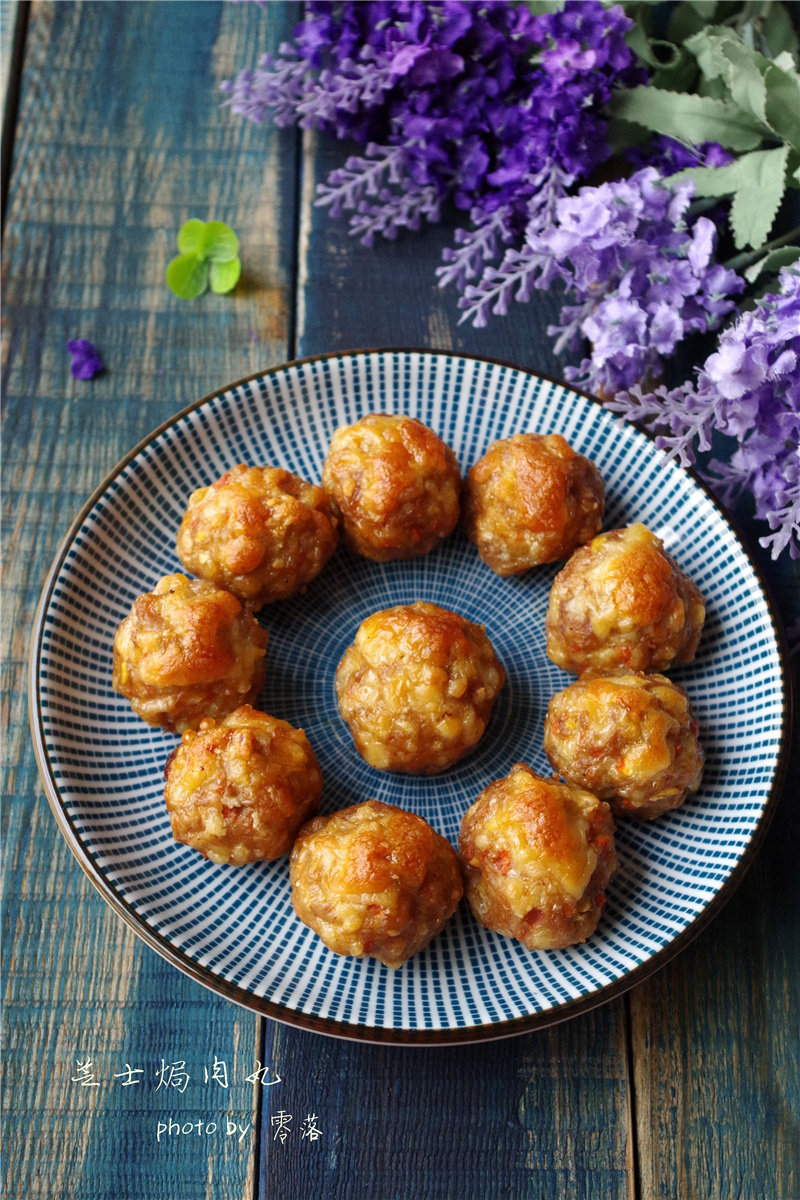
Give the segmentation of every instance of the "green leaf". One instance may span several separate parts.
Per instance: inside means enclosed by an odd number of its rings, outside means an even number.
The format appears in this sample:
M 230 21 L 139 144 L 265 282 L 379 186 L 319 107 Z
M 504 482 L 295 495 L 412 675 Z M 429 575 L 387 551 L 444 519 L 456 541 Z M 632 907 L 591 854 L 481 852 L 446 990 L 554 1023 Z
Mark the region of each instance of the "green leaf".
M 766 122 L 766 111 L 767 91 L 765 79 L 759 61 L 766 66 L 762 56 L 739 43 L 728 41 L 722 45 L 722 53 L 731 66 L 726 81 L 734 102 L 744 111 L 753 115 L 761 122 Z
M 198 219 L 189 219 L 182 226 L 178 234 L 177 244 L 180 251 L 184 253 L 197 251 L 204 228 L 204 222 Z
M 611 98 L 609 109 L 614 116 L 640 124 L 656 132 L 694 144 L 710 141 L 715 141 L 732 150 L 753 150 L 762 141 L 762 128 L 752 117 L 742 113 L 732 103 L 692 94 L 665 91 L 642 85 L 632 89 L 618 92 Z
M 547 14 L 558 11 L 563 5 L 563 0 L 526 0 L 526 5 L 533 15 L 540 15 Z
M 718 197 L 730 195 L 737 191 L 741 183 L 741 173 L 740 164 L 742 160 L 737 161 L 718 167 L 706 167 L 688 168 L 669 177 L 668 182 L 675 183 L 684 182 L 688 180 L 694 183 L 696 197 Z
M 210 221 L 204 225 L 200 246 L 200 252 L 212 262 L 219 263 L 229 263 L 237 258 L 239 251 L 239 239 L 233 230 L 227 225 L 219 221 Z
M 739 159 L 740 181 L 731 206 L 730 219 L 736 247 L 740 249 L 748 245 L 757 248 L 765 242 L 780 205 L 786 187 L 786 168 L 789 151 L 787 146 L 779 148 L 754 152 Z
M 705 76 L 701 75 L 695 90 L 701 95 L 726 101 L 730 101 L 730 92 L 725 82 L 720 78 L 709 79 Z
M 643 62 L 652 68 L 659 65 L 656 57 L 651 48 L 650 40 L 639 24 L 634 24 L 625 36 L 626 43 L 629 47 L 639 58 Z
M 686 38 L 684 44 L 686 49 L 696 58 L 702 74 L 709 80 L 719 78 L 727 79 L 730 68 L 729 62 L 722 53 L 722 42 L 732 35 L 727 28 L 720 26 L 707 26 L 696 33 Z
M 774 57 L 772 65 L 790 74 L 796 73 L 796 66 L 792 52 L 787 49 Z
M 233 260 L 223 262 L 215 261 L 211 262 L 209 279 L 211 291 L 218 294 L 224 294 L 232 290 L 240 278 L 241 270 L 241 263 L 238 257 Z
M 696 13 L 706 22 L 711 21 L 715 14 L 718 4 L 717 0 L 688 0 L 687 7 L 691 8 Z
M 795 149 L 800 149 L 800 79 L 796 72 L 791 74 L 780 69 L 775 64 L 769 64 L 765 76 L 766 100 L 766 120 L 775 133 Z
M 785 6 L 779 2 L 771 4 L 764 20 L 761 25 L 762 36 L 770 55 L 778 63 L 784 52 L 795 58 L 800 46 L 799 40 Z M 778 64 L 783 67 L 783 61 Z
M 800 261 L 800 247 L 794 246 L 786 246 L 771 251 L 744 271 L 744 275 L 750 283 L 754 282 L 762 272 L 777 273 L 782 267 L 791 265 L 796 262 Z
M 676 53 L 672 55 L 668 61 L 663 61 L 655 68 L 651 70 L 650 86 L 673 92 L 689 92 L 693 90 L 698 76 L 697 64 L 693 57 L 682 49 L 676 49 Z M 652 42 L 658 58 L 658 46 L 666 43 Z
M 707 21 L 698 14 L 688 4 L 677 4 L 673 7 L 668 24 L 668 36 L 673 43 L 683 45 L 687 39 L 700 31 L 707 25 Z
M 175 295 L 182 299 L 192 299 L 202 294 L 208 286 L 209 268 L 207 263 L 192 252 L 185 252 L 170 261 L 166 269 L 166 283 Z

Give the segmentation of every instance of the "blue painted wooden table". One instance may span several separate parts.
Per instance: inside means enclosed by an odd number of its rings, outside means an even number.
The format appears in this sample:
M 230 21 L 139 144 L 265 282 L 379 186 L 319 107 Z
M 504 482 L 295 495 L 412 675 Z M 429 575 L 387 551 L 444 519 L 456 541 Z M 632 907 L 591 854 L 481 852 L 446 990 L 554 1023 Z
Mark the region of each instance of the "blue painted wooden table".
M 8 1200 L 199 1200 L 203 1197 L 376 1200 L 512 1197 L 793 1200 L 799 1195 L 798 978 L 800 919 L 798 756 L 796 740 L 783 799 L 755 865 L 721 915 L 672 963 L 622 998 L 549 1030 L 465 1049 L 384 1047 L 334 1040 L 263 1019 L 212 994 L 164 962 L 123 925 L 86 880 L 57 829 L 37 777 L 28 729 L 25 678 L 29 633 L 43 578 L 74 515 L 99 481 L 142 436 L 182 406 L 229 381 L 297 356 L 338 349 L 387 344 L 465 350 L 559 375 L 544 329 L 554 313 L 541 296 L 480 332 L 458 324 L 453 297 L 435 286 L 434 268 L 452 231 L 435 228 L 369 250 L 346 238 L 343 227 L 313 206 L 315 185 L 342 156 L 341 148 L 308 135 L 251 126 L 220 106 L 219 83 L 289 36 L 299 14 L 295 4 L 44 2 L 2 5 L 7 167 L 4 180 L 4 598 L 3 611 L 4 827 L 4 1196 Z M 182 304 L 162 282 L 178 227 L 190 216 L 218 217 L 240 232 L 245 274 L 234 295 Z M 793 566 L 769 563 L 745 517 L 745 532 L 788 624 L 800 615 L 800 586 Z M 108 370 L 90 384 L 71 379 L 65 343 L 86 336 L 101 348 Z

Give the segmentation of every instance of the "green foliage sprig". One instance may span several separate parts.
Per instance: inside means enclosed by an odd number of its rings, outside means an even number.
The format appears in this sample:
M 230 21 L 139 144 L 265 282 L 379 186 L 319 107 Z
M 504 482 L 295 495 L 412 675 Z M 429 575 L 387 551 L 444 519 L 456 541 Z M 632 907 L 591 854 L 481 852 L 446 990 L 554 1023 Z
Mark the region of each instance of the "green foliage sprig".
M 761 258 L 748 271 L 752 279 L 766 266 L 773 270 L 800 256 L 798 249 L 766 243 L 789 188 L 800 188 L 800 75 L 797 64 L 798 40 L 783 4 L 751 2 L 734 6 L 699 0 L 677 5 L 666 39 L 650 37 L 652 6 L 637 3 L 625 7 L 638 23 L 631 34 L 632 47 L 652 71 L 650 84 L 615 93 L 609 106 L 615 120 L 688 143 L 717 142 L 734 154 L 734 161 L 724 166 L 689 168 L 673 178 L 693 180 L 697 197 L 731 197 L 730 223 L 736 249 L 757 251 Z M 726 24 L 704 24 L 732 8 L 736 11 Z

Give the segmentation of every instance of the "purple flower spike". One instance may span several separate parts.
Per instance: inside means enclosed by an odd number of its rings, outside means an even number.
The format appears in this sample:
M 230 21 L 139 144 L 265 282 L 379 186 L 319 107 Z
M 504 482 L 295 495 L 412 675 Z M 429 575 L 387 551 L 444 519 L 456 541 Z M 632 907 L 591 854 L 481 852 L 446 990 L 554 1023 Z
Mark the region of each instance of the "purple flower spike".
M 483 219 L 503 210 L 501 242 L 520 242 L 528 221 L 533 179 L 545 171 L 549 177 L 584 177 L 611 154 L 603 108 L 615 87 L 627 87 L 647 80 L 623 36 L 633 25 L 619 4 L 609 9 L 599 0 L 566 0 L 563 11 L 534 17 L 525 6 L 503 0 L 376 0 L 368 2 L 307 0 L 305 18 L 277 60 L 268 58 L 223 86 L 231 110 L 259 123 L 269 115 L 278 126 L 296 123 L 366 145 L 366 153 L 353 155 L 320 186 L 319 199 L 335 215 L 352 208 L 351 232 L 368 243 L 376 234 L 393 239 L 400 229 L 438 220 L 445 199 L 472 216 L 478 255 L 490 250 Z M 441 274 L 460 285 L 473 273 L 474 256 L 468 256 L 469 273 L 460 265 Z M 376 178 L 376 156 L 394 165 L 387 178 Z M 459 251 L 458 264 L 468 262 Z
M 104 365 L 97 349 L 87 338 L 68 340 L 67 348 L 72 357 L 70 368 L 73 378 L 85 380 L 90 379 L 104 370 Z
M 670 390 L 663 386 L 646 395 L 637 385 L 609 400 L 609 407 L 650 427 L 657 435 L 657 443 L 686 465 L 695 463 L 695 450 L 710 450 L 713 429 L 738 443 L 727 463 L 714 459 L 699 467 L 725 503 L 731 504 L 740 492 L 751 492 L 757 517 L 767 522 L 772 532 L 759 539 L 775 559 L 786 550 L 792 558 L 800 558 L 800 314 L 800 271 L 791 267 L 780 272 L 781 292 L 762 296 L 754 308 L 746 312 L 720 334 L 717 350 L 708 357 L 694 379 Z

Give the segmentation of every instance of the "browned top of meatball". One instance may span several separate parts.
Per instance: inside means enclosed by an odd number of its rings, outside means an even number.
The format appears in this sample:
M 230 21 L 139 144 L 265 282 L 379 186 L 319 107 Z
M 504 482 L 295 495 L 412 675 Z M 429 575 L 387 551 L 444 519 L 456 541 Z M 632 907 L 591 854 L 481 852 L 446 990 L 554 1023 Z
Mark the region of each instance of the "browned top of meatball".
M 375 768 L 433 774 L 452 764 L 476 744 L 484 732 L 495 699 L 506 678 L 484 629 L 458 614 L 423 601 L 382 610 L 365 619 L 337 668 L 336 689 L 341 715 L 348 724 L 359 752 Z
M 142 684 L 156 687 L 189 685 L 215 681 L 224 677 L 234 666 L 239 647 L 233 634 L 234 622 L 244 613 L 240 601 L 230 593 L 206 581 L 188 579 L 178 573 L 161 578 L 152 592 L 136 598 L 130 614 L 118 629 L 117 642 L 120 656 L 118 669 L 120 685 L 125 684 L 126 667 L 135 659 L 132 670 Z M 265 649 L 269 637 L 261 627 L 248 621 L 247 628 L 255 642 Z M 129 647 L 135 651 L 131 656 L 124 653 Z
M 460 473 L 454 453 L 435 432 L 413 417 L 371 413 L 354 424 L 336 429 L 323 468 L 322 481 L 341 511 L 345 541 L 359 554 L 381 561 L 427 553 L 457 525 L 460 508 Z
M 588 789 L 610 803 L 615 813 L 650 819 L 683 803 L 688 792 L 699 787 L 704 757 L 697 739 L 698 728 L 684 690 L 663 675 L 621 671 L 597 676 L 588 672 L 550 699 L 544 732 L 544 748 L 553 766 L 566 780 Z
M 192 492 L 177 537 L 177 551 L 184 567 L 225 587 L 254 609 L 274 600 L 284 599 L 303 589 L 320 571 L 334 551 L 338 538 L 338 515 L 326 490 L 283 468 L 238 464 L 210 485 Z
M 374 613 L 363 621 L 356 635 L 355 644 L 375 665 L 384 665 L 389 661 L 399 658 L 412 662 L 422 659 L 434 666 L 443 667 L 466 658 L 473 650 L 485 651 L 488 640 L 483 628 L 459 614 L 428 602 L 418 601 L 410 605 L 399 605 Z
M 613 828 L 605 806 L 600 807 L 596 797 L 555 780 L 540 777 L 525 764 L 516 763 L 507 777 L 489 785 L 464 818 L 464 833 L 479 851 L 500 850 L 501 866 L 506 866 L 522 879 L 533 872 L 548 883 L 554 883 L 567 895 L 575 899 L 582 896 L 597 865 L 598 853 L 590 836 L 592 819 L 599 810 L 604 829 Z M 524 915 L 530 906 L 525 900 L 519 915 Z
M 421 817 L 391 804 L 370 800 L 309 821 L 301 830 L 291 854 L 292 899 L 299 916 L 338 954 L 371 955 L 395 968 L 430 941 L 456 908 L 463 889 L 456 855 L 450 844 Z
M 187 727 L 196 727 L 204 716 L 222 717 L 245 701 L 253 701 L 263 681 L 268 635 L 235 596 L 206 580 L 190 580 L 178 573 L 161 578 L 152 592 L 139 596 L 115 634 L 112 685 L 127 698 L 143 720 L 182 732 Z
M 174 837 L 216 862 L 237 864 L 274 859 L 289 852 L 299 826 L 318 809 L 323 778 L 316 758 L 303 730 L 244 704 L 219 722 L 206 717 L 197 731 L 187 730 L 165 766 L 165 801 L 170 814 Z
M 531 949 L 560 948 L 583 940 L 595 929 L 604 898 L 602 890 L 617 867 L 610 808 L 589 792 L 554 779 L 544 779 L 523 763 L 514 764 L 508 776 L 489 785 L 464 815 L 459 840 L 459 854 L 464 868 L 466 894 L 476 918 L 488 927 L 518 939 Z
M 464 520 L 466 532 L 476 544 L 483 560 L 501 576 L 523 572 L 532 566 L 566 557 L 601 528 L 604 492 L 602 478 L 594 463 L 575 451 L 560 434 L 521 433 L 495 442 L 467 474 L 465 484 Z
M 429 869 L 431 853 L 438 835 L 424 819 L 399 807 L 371 799 L 363 804 L 352 805 L 328 817 L 320 817 L 307 824 L 302 833 L 305 839 L 325 829 L 327 843 L 336 847 L 336 863 L 326 864 L 329 872 L 335 874 L 339 899 L 352 895 L 383 893 L 399 884 L 412 890 L 419 890 Z
M 666 551 L 661 540 L 642 524 L 637 524 L 600 534 L 576 551 L 554 580 L 546 619 L 547 651 L 554 663 L 578 674 L 585 669 L 605 670 L 623 668 L 642 670 L 663 669 L 673 663 L 687 663 L 694 657 L 705 615 L 704 601 L 697 587 Z

